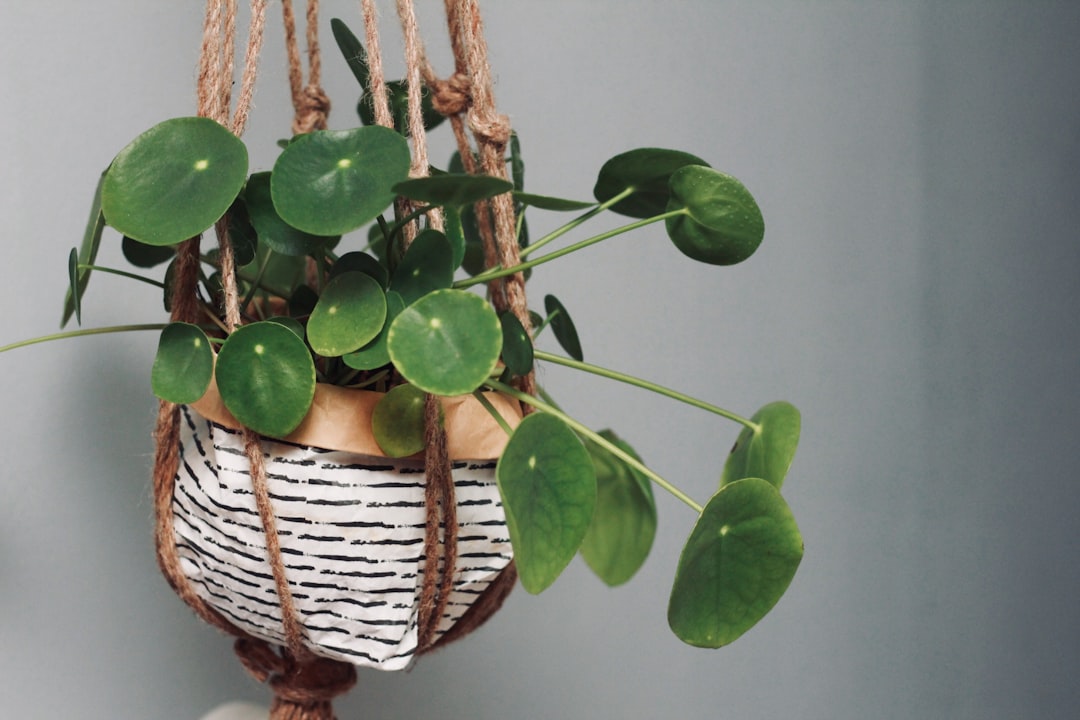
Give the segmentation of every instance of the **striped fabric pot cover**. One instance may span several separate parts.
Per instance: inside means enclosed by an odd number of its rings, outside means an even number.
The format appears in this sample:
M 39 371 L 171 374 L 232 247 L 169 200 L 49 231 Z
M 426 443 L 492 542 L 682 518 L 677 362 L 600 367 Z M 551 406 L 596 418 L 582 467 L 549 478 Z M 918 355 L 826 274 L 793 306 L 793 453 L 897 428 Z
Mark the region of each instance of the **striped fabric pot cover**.
M 417 609 L 425 562 L 423 551 L 425 520 L 423 464 L 415 459 L 398 460 L 263 439 L 267 475 L 286 569 L 298 614 L 311 650 L 322 656 L 384 670 L 401 670 L 409 666 L 417 650 Z M 240 628 L 254 636 L 283 645 L 282 619 L 239 431 L 209 421 L 190 408 L 183 407 L 181 459 L 174 494 L 174 525 L 183 571 L 202 598 Z M 458 559 L 451 597 L 437 633 L 445 634 L 512 559 L 512 549 L 494 474 L 495 461 L 454 462 L 453 469 L 459 527 Z

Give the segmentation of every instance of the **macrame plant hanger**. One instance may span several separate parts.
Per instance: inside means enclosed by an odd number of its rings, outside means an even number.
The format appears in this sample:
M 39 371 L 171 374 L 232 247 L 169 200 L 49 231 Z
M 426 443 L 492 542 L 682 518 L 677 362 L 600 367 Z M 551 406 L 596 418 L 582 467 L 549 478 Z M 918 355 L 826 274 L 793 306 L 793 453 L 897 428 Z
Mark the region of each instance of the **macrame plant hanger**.
M 155 430 L 154 501 L 156 519 L 155 540 L 160 568 L 172 588 L 203 620 L 236 638 L 234 649 L 245 668 L 274 691 L 270 720 L 333 720 L 332 698 L 348 691 L 356 682 L 355 666 L 315 655 L 306 647 L 282 557 L 260 439 L 247 429 L 243 435 L 254 496 L 266 542 L 266 550 L 280 604 L 285 645 L 281 649 L 238 628 L 199 596 L 181 567 L 173 521 L 173 494 L 179 463 L 180 407 L 161 401 Z M 476 0 L 444 0 L 456 68 L 448 80 L 438 79 L 424 55 L 412 0 L 396 0 L 405 40 L 407 71 L 409 132 L 413 143 L 412 177 L 428 174 L 426 142 L 421 113 L 421 87 L 426 83 L 438 111 L 449 117 L 466 170 L 506 178 L 505 151 L 510 139 L 510 121 L 495 110 L 482 23 Z M 419 652 L 425 652 L 468 634 L 496 612 L 516 581 L 513 562 L 448 632 L 435 639 L 453 581 L 457 543 L 454 488 L 437 398 L 425 398 L 426 537 L 423 552 L 442 572 L 425 572 L 418 611 Z M 233 109 L 232 94 L 238 0 L 207 0 L 198 76 L 198 115 L 215 120 L 240 137 L 244 131 L 251 105 L 265 25 L 267 0 L 253 0 L 239 93 Z M 282 0 L 290 86 L 295 111 L 293 133 L 325 129 L 330 103 L 319 85 L 318 0 L 307 0 L 308 82 L 304 83 L 291 0 Z M 476 205 L 487 267 L 519 263 L 513 203 L 508 193 Z M 200 237 L 193 237 L 178 248 L 173 287 L 171 320 L 198 323 L 205 310 L 198 297 Z M 383 76 L 374 0 L 362 0 L 376 122 L 389 128 L 393 125 Z M 216 224 L 223 289 L 223 320 L 228 333 L 240 325 L 242 318 L 232 250 L 224 217 Z M 521 274 L 493 281 L 488 287 L 491 300 L 497 311 L 511 310 L 527 330 L 530 326 Z M 437 210 L 427 213 L 427 225 L 440 230 L 443 221 Z M 535 384 L 531 375 L 521 382 L 521 390 L 533 394 Z M 417 233 L 416 220 L 404 230 L 406 243 Z M 475 155 L 466 133 L 467 124 L 478 146 Z M 411 209 L 399 201 L 398 215 L 405 216 Z

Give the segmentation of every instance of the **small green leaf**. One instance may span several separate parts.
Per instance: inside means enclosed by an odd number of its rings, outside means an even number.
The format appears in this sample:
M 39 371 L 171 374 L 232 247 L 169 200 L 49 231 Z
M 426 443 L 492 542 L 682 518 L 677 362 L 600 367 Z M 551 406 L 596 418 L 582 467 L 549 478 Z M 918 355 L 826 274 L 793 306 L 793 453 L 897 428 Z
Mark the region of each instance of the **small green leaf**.
M 316 353 L 325 357 L 336 357 L 355 351 L 375 338 L 383 327 L 386 315 L 386 303 L 384 291 L 372 277 L 360 272 L 345 272 L 328 282 L 308 321 L 307 328 L 308 342 Z
M 135 267 L 144 268 L 152 268 L 170 261 L 174 256 L 176 252 L 175 248 L 171 246 L 157 246 L 144 244 L 124 235 L 122 239 L 122 252 L 125 259 Z
M 466 238 L 460 209 L 447 207 L 442 210 L 444 214 L 445 234 L 452 250 L 452 268 L 455 270 L 462 265 L 466 251 Z
M 498 361 L 502 344 L 501 326 L 495 311 L 482 297 L 463 290 L 447 289 L 430 293 L 406 308 L 392 323 L 388 337 L 388 351 L 394 365 L 409 382 L 432 394 L 447 396 L 465 395 L 472 392 L 488 378 Z
M 73 301 L 75 314 L 78 325 L 81 325 L 81 295 L 79 283 L 80 276 L 79 269 L 78 253 L 77 249 L 72 248 L 69 254 L 68 265 L 69 287 L 69 291 Z
M 523 376 L 532 371 L 534 360 L 534 350 L 531 338 L 513 312 L 507 311 L 500 315 L 500 320 L 503 340 L 502 359 L 507 368 L 515 375 Z
M 203 396 L 209 386 L 214 370 L 214 358 L 210 342 L 203 330 L 194 324 L 175 322 L 165 327 L 161 334 L 156 356 L 152 367 L 151 378 L 153 392 L 160 399 L 175 403 L 186 404 L 194 402 Z
M 747 189 L 735 178 L 706 167 L 689 166 L 680 169 L 671 175 L 671 197 L 667 210 L 672 211 L 684 209 L 686 213 L 667 218 L 665 222 L 668 235 L 677 248 L 689 257 L 704 263 L 719 265 L 731 265 L 741 262 L 751 256 L 761 243 L 764 235 L 764 220 L 756 202 Z
M 332 265 L 329 274 L 330 279 L 345 272 L 356 271 L 361 272 L 375 279 L 385 290 L 389 285 L 389 275 L 384 265 L 374 257 L 364 252 L 356 251 L 347 253 L 339 257 Z
M 694 646 L 716 648 L 732 642 L 748 630 L 772 609 L 789 586 L 803 555 L 802 539 L 791 511 L 775 487 L 763 479 L 749 478 L 730 483 L 715 494 L 702 512 L 681 554 L 669 603 L 668 618 L 670 627 L 681 640 Z
M 242 326 L 229 335 L 218 353 L 215 375 L 223 402 L 237 420 L 257 433 L 272 437 L 283 437 L 297 427 L 310 409 L 316 385 L 315 368 L 308 347 L 294 332 L 280 324 L 264 321 Z
M 512 183 L 496 177 L 484 175 L 456 174 L 443 174 L 407 180 L 394 186 L 395 192 L 411 199 L 436 206 L 462 207 L 513 190 Z
M 780 489 L 794 457 L 800 436 L 801 418 L 799 411 L 790 403 L 780 401 L 769 404 L 760 409 L 751 419 L 760 429 L 743 428 L 724 465 L 720 483 L 721 488 L 742 478 L 753 477 L 762 478 Z
M 639 148 L 613 157 L 602 166 L 594 190 L 594 196 L 601 202 L 608 201 L 631 187 L 635 193 L 610 207 L 613 212 L 639 218 L 648 218 L 665 212 L 670 194 L 668 181 L 674 171 L 688 165 L 708 166 L 705 160 L 681 151 L 656 148 Z
M 234 134 L 213 120 L 199 117 L 184 117 L 164 121 L 139 136 L 118 154 L 106 172 L 102 189 L 102 210 L 108 224 L 127 236 L 150 245 L 174 245 L 201 233 L 223 216 L 239 193 L 247 177 L 248 158 L 245 146 Z
M 104 173 L 102 173 L 95 188 L 90 215 L 85 228 L 83 238 L 78 253 L 78 263 L 84 265 L 94 265 L 105 225 L 104 215 L 101 210 L 101 194 L 104 181 Z M 90 270 L 84 268 L 79 273 L 78 283 L 70 283 L 65 299 L 61 323 L 61 329 L 69 322 L 89 282 Z
M 516 131 L 512 131 L 510 139 L 510 156 L 511 174 L 513 182 L 513 187 L 515 191 L 522 191 L 524 184 L 524 174 L 525 168 L 521 153 L 520 140 Z
M 305 328 L 299 321 L 292 317 L 286 316 L 273 316 L 266 319 L 266 322 L 276 323 L 285 327 L 291 331 L 301 339 L 304 340 L 306 336 L 306 332 Z
M 402 135 L 408 135 L 408 86 L 404 80 L 388 81 L 386 87 L 394 130 Z M 443 122 L 445 118 L 434 108 L 430 91 L 424 86 L 421 91 L 421 118 L 425 130 L 433 129 Z M 357 108 L 358 115 L 365 126 L 376 126 L 372 101 L 369 88 L 364 96 L 359 102 Z
M 343 21 L 334 17 L 331 21 L 331 28 L 336 42 L 346 62 L 365 93 L 370 91 L 369 70 L 365 51 L 359 40 Z
M 544 301 L 545 307 L 550 319 L 550 324 L 558 342 L 571 357 L 579 361 L 583 361 L 583 353 L 575 326 L 569 314 L 559 300 L 552 295 L 546 295 Z
M 343 362 L 350 368 L 361 370 L 370 370 L 382 367 L 391 363 L 387 346 L 389 329 L 393 321 L 406 307 L 404 302 L 400 295 L 392 290 L 386 293 L 386 320 L 378 336 L 366 345 L 355 351 L 342 356 Z
M 521 204 L 543 210 L 560 212 L 575 211 L 593 207 L 598 203 L 573 200 L 514 191 L 514 199 Z
M 339 131 L 316 131 L 298 137 L 278 157 L 271 176 L 271 192 L 274 206 L 281 218 L 291 226 L 315 235 L 331 236 L 343 234 L 370 222 L 394 201 L 393 185 L 407 178 L 410 162 L 408 143 L 403 137 L 387 128 L 373 126 Z
M 408 248 L 393 274 L 389 288 L 400 293 L 406 304 L 411 304 L 428 293 L 435 290 L 449 288 L 453 281 L 453 251 L 445 235 L 435 230 L 427 229 L 418 234 Z
M 339 236 L 323 236 L 311 234 L 295 228 L 284 221 L 276 211 L 271 195 L 271 172 L 261 172 L 251 175 L 245 188 L 243 198 L 252 225 L 257 233 L 258 239 L 274 252 L 289 256 L 306 256 L 314 253 L 336 241 Z
M 585 445 L 592 459 L 597 477 L 597 502 L 590 526 L 580 549 L 583 558 L 592 570 L 609 586 L 617 586 L 630 580 L 645 561 L 652 547 L 657 525 L 657 513 L 650 481 L 627 463 L 596 443 L 586 441 Z M 598 434 L 635 458 L 639 459 L 633 449 L 608 429 Z
M 559 418 L 543 413 L 535 413 L 526 417 L 515 430 L 497 464 L 496 474 L 519 575 L 523 586 L 529 593 L 540 593 L 554 582 L 576 553 L 589 526 L 596 500 L 596 478 L 592 462 L 580 439 Z
M 372 413 L 372 427 L 374 436 L 378 444 L 388 457 L 406 457 L 422 451 L 425 447 L 425 393 L 412 385 L 405 384 L 394 387 L 381 398 Z

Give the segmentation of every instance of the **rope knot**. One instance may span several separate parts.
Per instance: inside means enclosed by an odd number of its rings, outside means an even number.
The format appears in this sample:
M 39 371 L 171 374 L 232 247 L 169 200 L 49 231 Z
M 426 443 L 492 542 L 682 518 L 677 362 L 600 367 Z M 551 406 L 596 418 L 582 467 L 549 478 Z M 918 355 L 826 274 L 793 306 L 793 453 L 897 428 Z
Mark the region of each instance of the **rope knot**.
M 326 129 L 328 116 L 331 108 L 331 103 L 329 98 L 320 86 L 311 84 L 303 88 L 296 101 L 296 112 L 292 126 L 293 134 L 299 134 Z
M 471 114 L 469 118 L 469 126 L 479 142 L 495 147 L 500 152 L 504 151 L 511 139 L 511 125 L 508 115 L 498 114 L 482 117 L 477 114 Z
M 298 662 L 286 651 L 279 653 L 267 642 L 249 637 L 237 639 L 233 649 L 249 673 L 259 681 L 269 683 L 275 695 L 270 718 L 296 718 L 300 720 L 330 720 L 333 716 L 330 702 L 333 698 L 346 692 L 355 684 L 357 678 L 355 667 L 350 664 L 329 659 L 312 656 L 304 662 Z
M 431 84 L 432 102 L 434 109 L 442 115 L 447 117 L 456 115 L 468 109 L 472 101 L 471 88 L 471 82 L 468 76 L 462 73 L 456 72 L 445 80 L 436 80 Z

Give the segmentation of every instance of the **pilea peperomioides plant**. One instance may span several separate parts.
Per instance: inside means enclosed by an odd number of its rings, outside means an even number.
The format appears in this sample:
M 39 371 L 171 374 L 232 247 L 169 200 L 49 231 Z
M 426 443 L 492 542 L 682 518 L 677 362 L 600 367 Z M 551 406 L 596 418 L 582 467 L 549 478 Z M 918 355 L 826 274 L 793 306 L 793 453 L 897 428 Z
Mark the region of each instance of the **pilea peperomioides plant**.
M 204 254 L 199 299 L 205 322 L 163 325 L 152 373 L 153 391 L 162 400 L 192 404 L 214 383 L 226 407 L 241 424 L 268 438 L 286 437 L 308 416 L 318 382 L 385 393 L 372 417 L 372 432 L 387 457 L 408 457 L 424 450 L 423 395 L 475 396 L 510 435 L 495 472 L 522 586 L 534 594 L 546 589 L 578 552 L 603 581 L 614 586 L 631 579 L 650 551 L 657 524 L 652 483 L 673 494 L 698 514 L 676 569 L 667 615 L 675 635 L 693 646 L 716 647 L 730 643 L 761 619 L 786 591 L 803 554 L 800 532 L 779 491 L 794 455 L 800 431 L 800 414 L 791 404 L 774 401 L 748 419 L 670 389 L 584 362 L 576 329 L 565 307 L 552 295 L 535 311 L 531 333 L 509 312 L 500 315 L 476 289 L 495 279 L 534 268 L 618 235 L 661 222 L 675 248 L 694 260 L 720 266 L 740 263 L 754 252 L 764 236 L 763 215 L 742 183 L 686 152 L 648 147 L 620 154 L 602 165 L 595 184 L 595 200 L 586 202 L 523 192 L 520 146 L 511 142 L 513 182 L 460 172 L 460 157 L 427 178 L 409 179 L 410 151 L 403 133 L 375 125 L 298 135 L 284 145 L 271 171 L 251 173 L 243 141 L 211 119 L 189 117 L 167 120 L 140 135 L 118 154 L 100 180 L 84 242 L 69 258 L 70 286 L 63 319 L 81 318 L 81 303 L 92 270 L 115 272 L 169 288 L 169 283 L 94 265 L 105 226 L 121 233 L 125 257 L 137 268 L 171 267 L 175 246 L 225 218 L 236 261 L 244 323 L 230 334 L 220 318 L 221 267 L 216 250 Z M 648 390 L 736 422 L 741 428 L 716 489 L 704 506 L 647 467 L 626 442 L 608 430 L 595 432 L 564 413 L 543 390 L 537 398 L 515 389 L 515 378 L 530 374 L 536 361 L 555 363 Z M 481 267 L 475 203 L 512 192 L 518 218 L 521 264 L 514 267 Z M 554 249 L 548 247 L 606 211 L 630 217 L 632 222 Z M 529 240 L 523 216 L 529 210 L 580 214 L 541 238 Z M 362 49 L 344 25 L 334 21 L 335 35 L 365 92 L 368 77 Z M 514 429 L 488 404 L 488 392 L 501 392 L 534 409 Z M 403 227 L 436 207 L 445 215 L 445 232 L 425 226 L 405 248 Z M 565 356 L 534 348 L 534 342 L 549 326 Z M 401 195 L 420 208 L 408 217 L 396 217 L 392 206 Z M 49 337 L 133 329 L 130 325 Z

